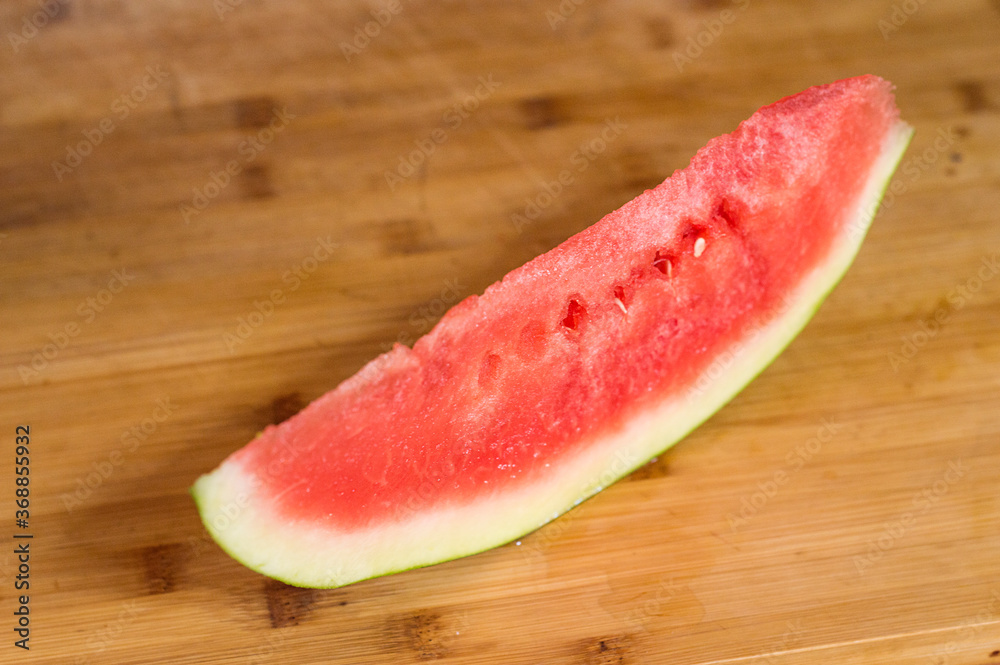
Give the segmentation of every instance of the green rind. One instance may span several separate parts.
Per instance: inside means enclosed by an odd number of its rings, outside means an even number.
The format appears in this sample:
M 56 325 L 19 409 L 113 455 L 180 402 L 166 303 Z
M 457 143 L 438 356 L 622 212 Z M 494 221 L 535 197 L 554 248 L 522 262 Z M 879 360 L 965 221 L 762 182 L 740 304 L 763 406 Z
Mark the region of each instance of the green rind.
M 307 549 L 309 541 L 323 538 L 326 534 L 303 534 L 304 528 L 288 525 L 265 514 L 266 507 L 254 506 L 252 495 L 247 500 L 248 505 L 239 509 L 233 523 L 241 522 L 240 529 L 249 525 L 250 536 L 245 543 L 234 537 L 227 538 L 214 522 L 232 513 L 232 506 L 241 504 L 238 482 L 227 484 L 221 474 L 239 474 L 239 469 L 227 469 L 225 464 L 214 472 L 199 479 L 191 490 L 203 522 L 211 535 L 230 556 L 252 569 L 291 585 L 319 588 L 332 588 L 362 580 L 435 564 L 488 550 L 514 540 L 538 528 L 670 448 L 719 410 L 773 362 L 805 326 L 846 273 L 858 252 L 891 177 L 912 136 L 912 129 L 900 121 L 891 129 L 882 152 L 870 172 L 868 183 L 840 245 L 836 244 L 826 264 L 809 275 L 797 291 L 798 305 L 764 329 L 763 338 L 772 343 L 762 345 L 762 355 L 749 359 L 756 347 L 750 344 L 727 375 L 716 379 L 705 398 L 692 409 L 685 408 L 685 416 L 694 411 L 695 417 L 670 418 L 680 401 L 639 417 L 619 436 L 608 438 L 609 447 L 641 448 L 642 441 L 650 441 L 642 453 L 609 475 L 611 452 L 603 459 L 592 460 L 590 471 L 575 475 L 567 471 L 571 486 L 583 489 L 566 492 L 572 498 L 540 520 L 524 521 L 493 540 L 483 539 L 476 545 L 461 546 L 457 534 L 454 539 L 455 547 L 442 556 L 421 559 L 412 556 L 412 565 L 386 565 L 368 574 L 338 577 L 309 570 L 277 570 L 272 560 L 261 563 L 249 555 L 267 545 L 277 552 L 289 550 L 286 546 L 273 547 L 273 539 L 300 537 L 299 547 Z M 658 418 L 667 424 L 643 429 L 641 424 Z M 465 516 L 469 524 L 476 526 L 474 505 Z M 502 502 L 518 505 L 518 497 L 505 495 Z M 505 514 L 499 504 L 493 513 Z M 331 557 L 340 551 L 331 546 Z M 226 496 L 232 499 L 227 503 L 222 503 Z

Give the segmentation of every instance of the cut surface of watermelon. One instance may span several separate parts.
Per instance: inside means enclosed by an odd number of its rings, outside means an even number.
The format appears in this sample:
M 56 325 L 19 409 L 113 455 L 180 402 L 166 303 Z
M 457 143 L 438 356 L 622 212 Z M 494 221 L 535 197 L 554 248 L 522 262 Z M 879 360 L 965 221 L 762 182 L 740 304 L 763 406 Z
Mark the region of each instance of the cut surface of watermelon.
M 412 349 L 398 345 L 280 426 L 271 426 L 195 484 L 192 491 L 207 530 L 228 553 L 252 569 L 294 585 L 326 588 L 468 555 L 514 540 L 551 520 L 667 449 L 715 412 L 775 358 L 806 323 L 852 262 L 886 185 L 913 132 L 899 117 L 889 83 L 875 76 L 863 76 L 812 88 L 761 109 L 732 133 L 711 140 L 683 170 L 451 310 Z

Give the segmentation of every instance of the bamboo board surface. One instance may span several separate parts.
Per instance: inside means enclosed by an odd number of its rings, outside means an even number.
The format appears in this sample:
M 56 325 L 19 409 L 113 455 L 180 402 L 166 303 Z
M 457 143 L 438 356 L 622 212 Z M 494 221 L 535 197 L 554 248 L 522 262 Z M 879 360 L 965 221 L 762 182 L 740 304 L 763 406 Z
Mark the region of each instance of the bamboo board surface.
M 5 544 L 0 559 L 0 661 L 20 663 L 747 663 L 1000 663 L 1000 122 L 1000 3 L 983 1 L 830 3 L 752 0 L 643 2 L 338 3 L 219 0 L 214 3 L 15 0 L 0 6 L 0 257 L 2 433 L 13 452 L 17 425 L 30 426 L 30 519 L 24 530 L 14 524 L 15 464 L 10 451 L 0 469 Z M 270 422 L 280 422 L 397 341 L 412 344 L 447 308 L 664 179 L 711 137 L 730 131 L 757 108 L 808 86 L 870 71 L 894 81 L 904 118 L 918 131 L 857 262 L 799 339 L 742 394 L 672 451 L 521 542 L 458 561 L 327 591 L 295 590 L 236 564 L 206 537 L 188 493 L 189 485 Z M 30 535 L 30 651 L 15 647 L 18 562 L 13 534 Z M 573 179 L 554 199 L 539 195 L 566 169 Z M 510 221 L 534 202 L 530 224 Z

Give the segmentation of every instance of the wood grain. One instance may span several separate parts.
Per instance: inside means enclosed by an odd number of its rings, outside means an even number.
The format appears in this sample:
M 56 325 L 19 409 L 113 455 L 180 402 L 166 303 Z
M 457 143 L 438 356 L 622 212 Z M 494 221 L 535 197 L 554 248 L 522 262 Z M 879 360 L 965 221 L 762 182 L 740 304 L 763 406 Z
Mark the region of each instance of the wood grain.
M 17 424 L 31 426 L 31 650 L 13 647 L 16 559 L 11 545 L 0 556 L 0 661 L 21 663 L 742 663 L 1000 663 L 1000 267 L 1000 4 L 985 1 L 804 3 L 785 0 L 459 3 L 401 2 L 395 15 L 378 2 L 119 3 L 108 0 L 13 0 L 0 6 L 0 302 L 2 424 L 12 448 Z M 918 131 L 856 264 L 800 337 L 754 384 L 674 450 L 521 542 L 462 560 L 329 591 L 297 590 L 266 579 L 235 563 L 205 536 L 187 488 L 268 423 L 282 421 L 396 341 L 411 343 L 451 306 L 665 178 L 711 137 L 731 130 L 757 107 L 809 86 L 868 71 L 893 80 L 904 116 Z M 524 226 L 512 222 L 574 158 L 586 155 L 571 184 Z M 586 148 L 614 118 L 626 127 L 598 152 Z M 10 456 L 0 469 L 4 497 L 14 492 Z M 374 36 L 347 49 L 366 24 Z

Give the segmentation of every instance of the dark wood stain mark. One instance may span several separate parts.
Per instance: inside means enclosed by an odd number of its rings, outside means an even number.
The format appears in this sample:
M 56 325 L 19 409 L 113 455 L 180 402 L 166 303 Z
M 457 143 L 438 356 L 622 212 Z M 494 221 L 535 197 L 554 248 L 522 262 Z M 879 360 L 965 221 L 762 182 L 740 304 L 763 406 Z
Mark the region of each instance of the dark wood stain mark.
M 172 106 L 171 111 L 181 128 L 186 132 L 222 132 L 231 131 L 239 122 L 240 113 L 238 109 L 238 103 L 230 102 L 223 102 L 190 106 L 183 105 L 175 85 L 176 77 L 171 77 L 168 81 L 169 85 L 168 94 Z
M 291 586 L 275 580 L 268 580 L 265 584 L 264 589 L 271 626 L 275 628 L 281 628 L 298 624 L 310 611 L 316 596 L 316 590 Z
M 584 649 L 585 658 L 584 662 L 588 665 L 626 665 L 632 661 L 630 656 L 631 648 L 631 639 L 625 635 L 620 635 L 589 641 L 585 644 Z
M 174 590 L 176 585 L 177 573 L 187 554 L 186 548 L 181 544 L 176 543 L 147 547 L 141 550 L 141 554 L 149 595 L 155 595 L 168 593 Z
M 387 220 L 376 225 L 374 229 L 378 240 L 388 254 L 393 255 L 401 254 L 403 255 L 417 253 L 432 247 L 434 234 L 432 225 L 426 220 L 406 218 L 402 219 Z
M 1000 650 L 993 650 L 988 656 L 992 658 L 1000 656 Z
M 170 103 L 171 115 L 182 129 L 186 129 L 184 114 L 177 85 L 177 76 L 171 76 L 167 89 L 168 98 Z
M 270 168 L 267 164 L 251 164 L 244 169 L 241 174 L 241 182 L 243 189 L 245 198 L 250 199 L 261 199 L 273 197 L 275 193 L 271 179 Z
M 732 0 L 687 0 L 692 9 L 699 10 L 719 10 L 731 7 L 733 3 Z
M 990 110 L 992 106 L 989 101 L 985 93 L 982 83 L 977 81 L 961 81 L 955 84 L 955 90 L 962 104 L 964 111 L 971 113 L 977 113 Z
M 530 130 L 540 130 L 557 125 L 562 119 L 558 102 L 553 97 L 531 97 L 521 101 L 521 112 L 524 118 L 525 127 Z
M 629 481 L 638 481 L 669 476 L 670 474 L 670 467 L 669 460 L 665 457 L 661 457 L 649 462 L 636 470 L 625 478 Z
M 244 130 L 259 129 L 268 126 L 274 116 L 278 104 L 273 98 L 267 96 L 237 99 L 234 103 L 235 122 L 237 127 Z
M 413 652 L 421 661 L 441 659 L 449 655 L 450 650 L 441 615 L 435 612 L 427 610 L 422 610 L 393 620 L 390 631 L 397 642 L 401 641 L 403 646 Z
M 53 14 L 49 16 L 49 23 L 54 24 L 67 20 L 72 16 L 72 4 L 67 0 L 61 0 L 54 3 Z M 50 5 L 42 5 L 47 7 Z
M 38 201 L 31 202 L 14 202 L 0 211 L 0 231 L 5 233 L 10 230 L 13 230 L 19 227 L 29 227 L 38 224 L 41 220 L 41 207 Z
M 675 38 L 673 24 L 667 19 L 658 17 L 650 19 L 646 22 L 646 30 L 651 46 L 656 49 L 663 49 L 671 47 L 675 42 Z
M 295 415 L 304 408 L 305 403 L 300 392 L 291 392 L 275 397 L 271 403 L 271 419 L 273 424 L 279 424 L 284 421 Z
M 960 125 L 955 128 L 955 133 L 961 138 L 965 138 L 967 137 L 972 133 L 968 126 Z
M 935 320 L 937 314 L 947 315 L 951 313 L 953 308 L 946 295 L 941 295 L 931 310 L 922 318 L 927 326 L 936 329 L 938 324 Z

